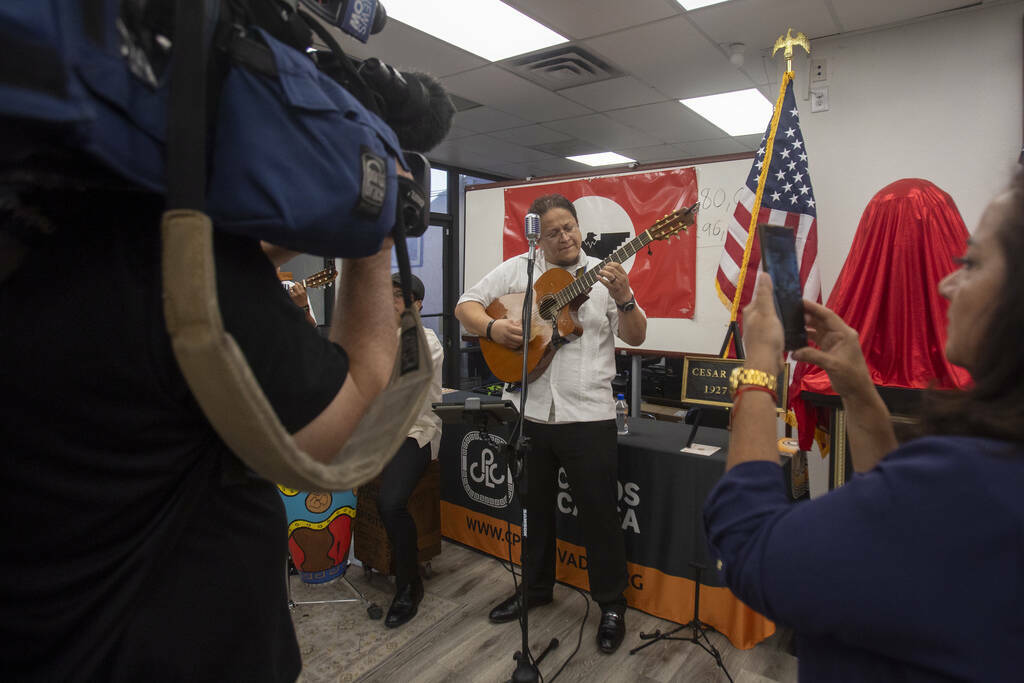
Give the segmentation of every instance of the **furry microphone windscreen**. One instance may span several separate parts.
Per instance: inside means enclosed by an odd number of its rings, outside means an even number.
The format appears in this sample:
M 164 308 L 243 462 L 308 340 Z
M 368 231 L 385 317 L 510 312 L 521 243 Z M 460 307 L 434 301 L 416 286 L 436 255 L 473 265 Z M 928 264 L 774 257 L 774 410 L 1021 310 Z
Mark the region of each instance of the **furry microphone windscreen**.
M 423 153 L 427 152 L 441 142 L 449 131 L 455 108 L 443 87 L 436 78 L 428 74 L 413 71 L 403 72 L 375 58 L 369 58 L 359 66 L 359 73 L 366 82 L 381 97 L 383 108 L 383 118 L 395 132 L 403 149 Z
M 405 149 L 425 153 L 437 146 L 449 132 L 455 108 L 447 93 L 437 79 L 427 74 L 416 72 L 402 72 L 409 83 L 410 91 L 421 90 L 420 95 L 415 98 L 423 102 L 423 107 L 410 107 L 404 111 L 410 115 L 404 116 L 393 116 L 389 122 Z

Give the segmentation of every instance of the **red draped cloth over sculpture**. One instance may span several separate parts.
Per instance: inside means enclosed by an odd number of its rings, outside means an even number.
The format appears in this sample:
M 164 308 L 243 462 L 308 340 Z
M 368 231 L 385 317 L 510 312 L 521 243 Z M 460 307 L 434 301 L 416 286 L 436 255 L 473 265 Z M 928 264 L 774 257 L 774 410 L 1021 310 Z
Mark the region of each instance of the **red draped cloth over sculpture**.
M 952 197 L 926 179 L 901 179 L 883 188 L 870 200 L 860 220 L 851 249 L 826 305 L 859 333 L 859 339 L 874 385 L 902 388 L 960 388 L 970 381 L 967 371 L 948 362 L 944 352 L 947 334 L 947 301 L 938 294 L 938 282 L 956 267 L 953 259 L 965 251 L 968 232 Z M 796 364 L 789 402 L 798 422 L 800 449 L 810 449 L 818 419 L 817 409 L 799 398 L 802 391 L 835 394 L 825 371 L 807 363 Z

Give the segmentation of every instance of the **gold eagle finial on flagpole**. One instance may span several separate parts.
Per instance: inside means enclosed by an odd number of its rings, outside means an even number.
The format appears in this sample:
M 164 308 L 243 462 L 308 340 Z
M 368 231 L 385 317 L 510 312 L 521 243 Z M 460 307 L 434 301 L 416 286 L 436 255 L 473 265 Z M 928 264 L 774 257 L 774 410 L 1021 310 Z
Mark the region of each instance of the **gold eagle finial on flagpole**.
M 784 57 L 787 61 L 787 71 L 792 71 L 792 65 L 793 47 L 798 46 L 803 47 L 808 54 L 810 54 L 810 45 L 808 40 L 804 34 L 798 31 L 795 37 L 792 34 L 793 28 L 788 28 L 787 33 L 776 40 L 772 52 L 772 57 L 780 49 L 784 49 Z

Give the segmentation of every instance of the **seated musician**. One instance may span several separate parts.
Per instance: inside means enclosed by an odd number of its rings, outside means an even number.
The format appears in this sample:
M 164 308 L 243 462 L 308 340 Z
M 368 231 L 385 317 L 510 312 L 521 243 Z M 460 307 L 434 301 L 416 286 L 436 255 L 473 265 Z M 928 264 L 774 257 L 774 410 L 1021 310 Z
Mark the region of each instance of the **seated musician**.
M 527 465 L 529 530 L 524 567 L 528 608 L 550 603 L 555 580 L 556 542 L 556 505 L 558 467 L 565 467 L 587 549 L 590 591 L 603 610 L 596 640 L 601 652 L 614 653 L 624 637 L 627 575 L 624 540 L 617 508 L 617 437 L 611 381 L 615 373 L 613 334 L 632 346 L 644 342 L 647 324 L 644 312 L 636 304 L 624 267 L 611 261 L 600 269 L 599 280 L 604 287 L 594 287 L 577 312 L 584 334 L 557 350 L 548 369 L 530 383 L 525 410 L 526 432 L 533 442 Z M 523 342 L 521 322 L 491 318 L 484 308 L 501 295 L 525 291 L 527 283 L 527 257 L 525 253 L 505 261 L 462 295 L 454 313 L 468 332 L 493 341 L 512 351 L 520 348 Z M 561 195 L 545 195 L 534 200 L 529 211 L 540 215 L 541 233 L 534 274 L 540 279 L 546 271 L 561 268 L 577 276 L 601 263 L 581 251 L 582 237 L 574 205 Z M 521 597 L 515 593 L 489 612 L 492 623 L 516 621 L 521 611 Z
M 378 510 L 392 547 L 396 577 L 396 593 L 385 619 L 385 626 L 391 628 L 403 625 L 415 616 L 424 593 L 423 583 L 418 571 L 418 535 L 415 522 L 408 508 L 409 499 L 431 460 L 437 458 L 441 435 L 440 418 L 432 411 L 431 404 L 441 400 L 441 378 L 443 359 L 443 347 L 432 329 L 424 327 L 434 371 L 431 387 L 419 416 L 398 451 L 381 473 Z M 399 319 L 405 307 L 399 273 L 394 273 L 392 277 L 395 316 Z M 411 292 L 415 308 L 421 311 L 425 294 L 424 283 L 412 274 Z

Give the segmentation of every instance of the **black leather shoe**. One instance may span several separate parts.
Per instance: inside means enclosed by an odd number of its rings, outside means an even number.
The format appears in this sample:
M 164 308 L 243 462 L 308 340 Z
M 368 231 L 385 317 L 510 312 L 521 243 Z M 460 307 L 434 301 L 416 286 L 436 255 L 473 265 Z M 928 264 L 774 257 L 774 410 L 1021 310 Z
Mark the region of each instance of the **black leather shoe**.
M 489 614 L 489 618 L 492 623 L 504 623 L 519 619 L 521 609 L 520 594 L 517 592 L 497 605 Z M 528 603 L 529 609 L 551 603 L 553 599 L 551 595 L 541 598 L 529 598 Z
M 622 643 L 625 633 L 625 622 L 624 615 L 619 613 L 614 610 L 609 609 L 603 611 L 597 634 L 597 643 L 601 652 L 609 654 L 614 653 Z
M 422 600 L 424 593 L 422 579 L 418 578 L 397 591 L 385 619 L 385 626 L 389 628 L 395 628 L 404 624 L 413 618 L 418 610 L 418 605 Z

